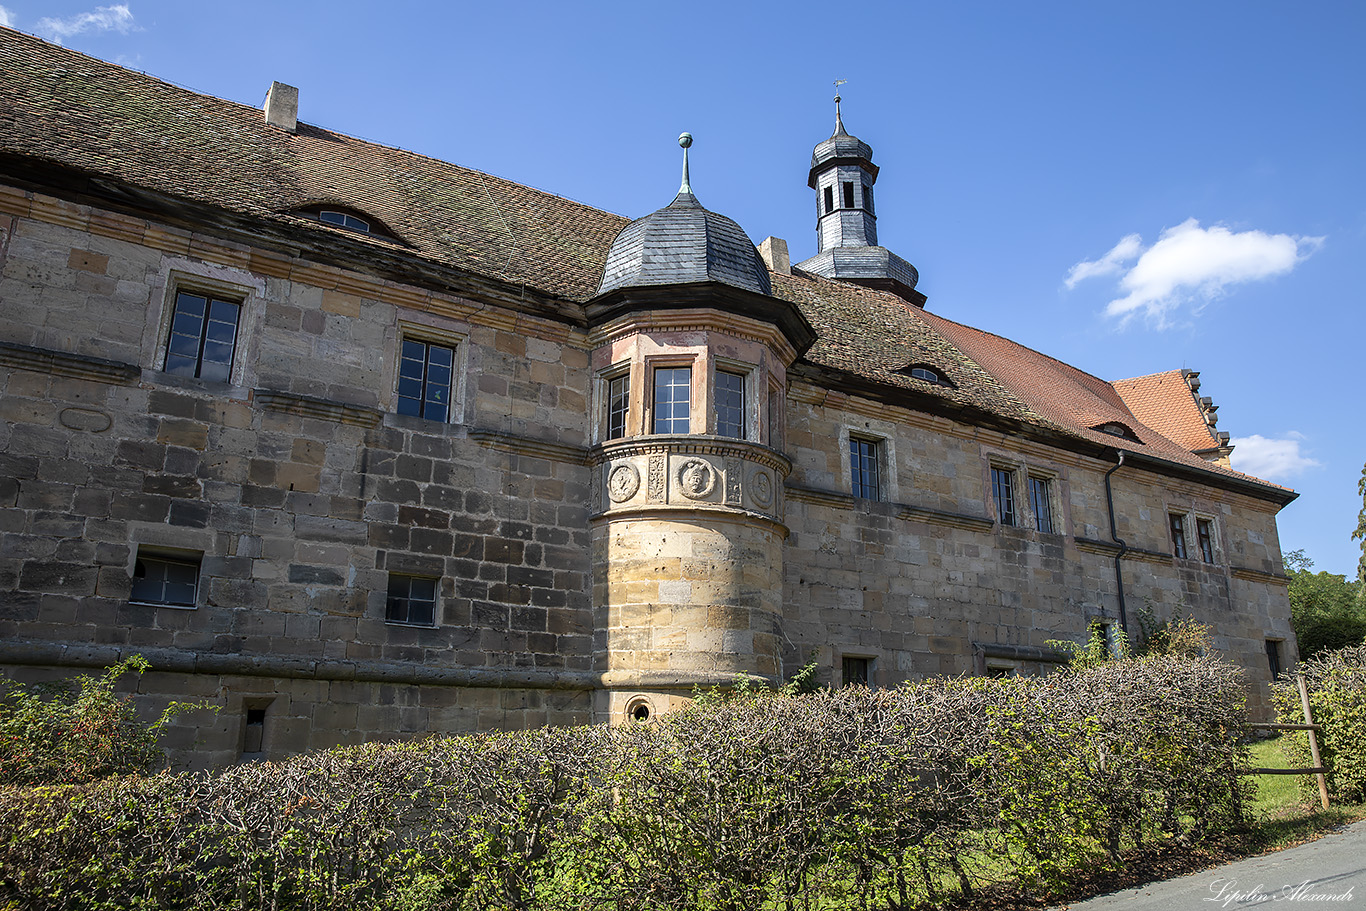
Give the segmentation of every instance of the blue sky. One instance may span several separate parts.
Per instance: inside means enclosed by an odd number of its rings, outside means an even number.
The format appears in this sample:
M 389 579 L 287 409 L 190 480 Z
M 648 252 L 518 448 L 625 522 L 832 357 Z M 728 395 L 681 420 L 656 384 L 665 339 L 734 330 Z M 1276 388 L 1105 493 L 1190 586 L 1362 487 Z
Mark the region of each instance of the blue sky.
M 1283 549 L 1304 548 L 1319 568 L 1354 576 L 1360 548 L 1349 538 L 1362 502 L 1356 490 L 1366 452 L 1358 355 L 1366 335 L 1362 266 L 1366 263 L 1366 5 L 1355 3 L 750 3 L 198 3 L 134 0 L 118 5 L 0 0 L 0 22 L 202 92 L 258 106 L 272 79 L 299 86 L 301 120 L 472 167 L 633 217 L 667 204 L 678 186 L 678 132 L 693 132 L 692 183 L 703 205 L 735 218 L 757 242 L 770 234 L 788 239 L 795 262 L 815 253 L 814 204 L 805 183 L 811 148 L 832 130 L 832 80 L 843 77 L 845 123 L 876 152 L 880 242 L 916 265 L 934 312 L 1016 340 L 1109 380 L 1182 367 L 1197 369 L 1235 443 L 1234 466 L 1296 489 L 1302 496 L 1279 515 Z

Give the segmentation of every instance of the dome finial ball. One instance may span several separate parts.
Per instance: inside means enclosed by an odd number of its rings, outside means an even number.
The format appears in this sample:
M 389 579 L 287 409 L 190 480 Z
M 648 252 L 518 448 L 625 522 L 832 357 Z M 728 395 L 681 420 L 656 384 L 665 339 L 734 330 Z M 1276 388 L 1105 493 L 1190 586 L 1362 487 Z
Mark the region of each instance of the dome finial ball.
M 678 139 L 678 143 L 682 148 L 686 149 L 690 147 L 693 141 L 693 138 L 691 134 L 687 132 L 682 132 Z

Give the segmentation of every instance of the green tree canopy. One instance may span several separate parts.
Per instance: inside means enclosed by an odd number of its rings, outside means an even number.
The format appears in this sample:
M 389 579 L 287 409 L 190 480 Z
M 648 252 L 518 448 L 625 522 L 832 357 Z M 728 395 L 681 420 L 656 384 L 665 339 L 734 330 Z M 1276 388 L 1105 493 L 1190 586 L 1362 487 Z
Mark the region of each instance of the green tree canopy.
M 1320 652 L 1360 644 L 1366 639 L 1366 603 L 1359 595 L 1362 584 L 1328 572 L 1312 572 L 1313 561 L 1306 556 L 1302 549 L 1287 553 L 1284 558 L 1290 580 L 1289 595 L 1292 612 L 1292 624 L 1298 640 L 1301 660 L 1307 659 Z

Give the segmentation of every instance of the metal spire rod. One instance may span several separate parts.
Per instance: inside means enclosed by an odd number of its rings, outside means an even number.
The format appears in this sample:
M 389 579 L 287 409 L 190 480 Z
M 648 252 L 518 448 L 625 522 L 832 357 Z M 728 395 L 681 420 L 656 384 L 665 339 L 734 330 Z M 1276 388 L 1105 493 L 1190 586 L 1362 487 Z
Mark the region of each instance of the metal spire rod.
M 682 132 L 678 138 L 678 142 L 683 151 L 682 179 L 679 193 L 693 195 L 690 184 L 689 171 L 688 150 L 693 141 L 692 135 L 687 132 Z

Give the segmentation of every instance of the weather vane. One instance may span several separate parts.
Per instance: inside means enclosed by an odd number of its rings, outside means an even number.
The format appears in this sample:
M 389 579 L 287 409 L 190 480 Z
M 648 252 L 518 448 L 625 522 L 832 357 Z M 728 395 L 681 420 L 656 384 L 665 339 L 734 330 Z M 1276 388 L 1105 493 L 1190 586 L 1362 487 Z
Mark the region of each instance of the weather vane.
M 837 79 L 834 82 L 836 93 L 834 97 L 834 101 L 836 106 L 836 124 L 837 132 L 842 126 L 842 122 L 840 110 L 841 95 L 839 88 L 842 85 L 847 83 L 846 79 Z

